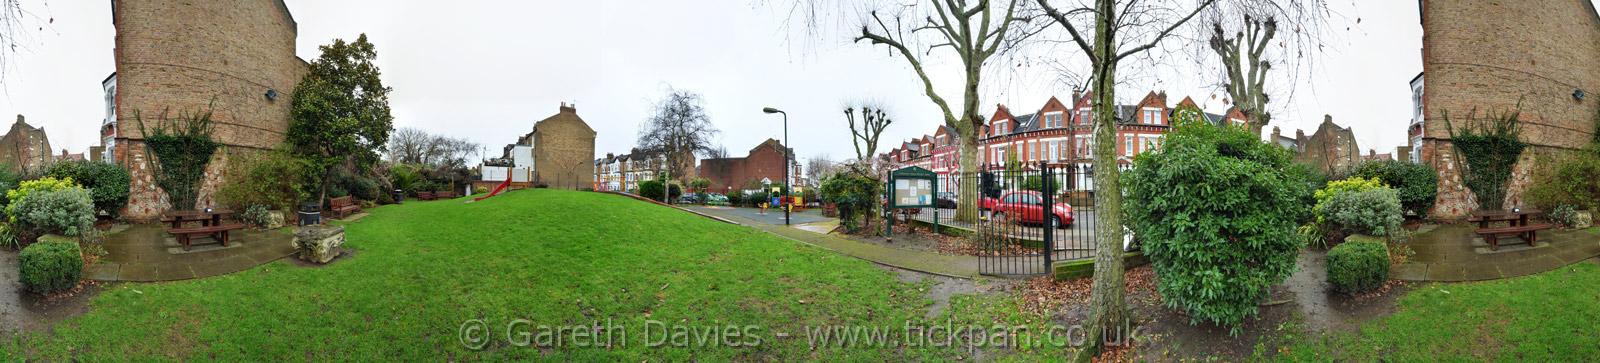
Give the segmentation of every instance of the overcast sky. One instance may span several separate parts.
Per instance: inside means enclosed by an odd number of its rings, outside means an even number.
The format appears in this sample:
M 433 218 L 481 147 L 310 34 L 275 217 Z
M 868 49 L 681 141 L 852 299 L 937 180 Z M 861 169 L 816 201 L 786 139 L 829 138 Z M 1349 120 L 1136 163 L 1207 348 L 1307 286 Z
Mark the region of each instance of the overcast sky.
M 852 43 L 838 32 L 796 46 L 798 34 L 780 29 L 786 14 L 749 0 L 659 1 L 331 1 L 285 0 L 299 25 L 298 56 L 309 61 L 318 55 L 317 47 L 336 38 L 352 39 L 364 31 L 376 46 L 385 83 L 394 89 L 390 99 L 396 125 L 470 139 L 498 155 L 499 148 L 531 129 L 534 122 L 554 114 L 560 102 L 576 102 L 579 115 L 598 131 L 597 154 L 624 153 L 634 144 L 641 122 L 668 87 L 700 93 L 729 153 L 740 156 L 766 138 L 782 138 L 781 118 L 759 112 L 769 105 L 790 113 L 789 138 L 801 159 L 827 153 L 837 160 L 854 155 L 841 111 L 846 102 L 869 99 L 885 103 L 895 120 L 880 149 L 893 148 L 899 141 L 931 132 L 943 119 L 910 68 L 880 47 Z M 1326 113 L 1341 125 L 1353 126 L 1361 148 L 1389 152 L 1405 142 L 1404 130 L 1411 114 L 1409 80 L 1421 71 L 1419 14 L 1415 1 L 1347 0 L 1331 4 L 1338 15 L 1326 53 L 1315 59 L 1316 71 L 1288 102 L 1276 96 L 1274 123 L 1291 136 L 1297 127 L 1311 133 Z M 113 71 L 113 30 L 108 1 L 22 1 L 24 8 L 53 23 L 32 37 L 8 73 L 0 100 L 0 115 L 26 114 L 30 124 L 46 128 L 54 148 L 79 153 L 96 144 L 104 107 L 100 81 Z M 1069 98 L 1072 90 L 1058 82 L 1056 72 L 1045 68 L 1018 68 L 984 86 L 983 114 L 991 114 L 999 102 L 1022 114 L 1038 108 L 1052 95 Z M 1166 90 L 1171 104 L 1191 95 L 1213 113 L 1225 109 L 1210 72 L 1195 76 L 1144 77 L 1118 88 L 1122 102 L 1135 102 L 1150 90 Z M 959 101 L 957 78 L 949 62 L 935 59 L 931 71 L 953 105 Z M 1174 62 L 1162 74 L 1195 74 L 1188 62 Z

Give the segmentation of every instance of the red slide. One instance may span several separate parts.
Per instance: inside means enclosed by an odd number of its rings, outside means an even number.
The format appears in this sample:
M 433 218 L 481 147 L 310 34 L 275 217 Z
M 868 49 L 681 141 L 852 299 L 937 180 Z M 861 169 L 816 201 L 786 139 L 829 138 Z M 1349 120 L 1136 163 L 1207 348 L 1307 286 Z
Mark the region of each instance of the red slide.
M 513 170 L 507 169 L 507 177 L 505 181 L 497 186 L 494 190 L 487 194 L 487 195 L 475 198 L 473 201 L 480 201 L 497 195 L 509 187 L 512 181 L 512 174 Z

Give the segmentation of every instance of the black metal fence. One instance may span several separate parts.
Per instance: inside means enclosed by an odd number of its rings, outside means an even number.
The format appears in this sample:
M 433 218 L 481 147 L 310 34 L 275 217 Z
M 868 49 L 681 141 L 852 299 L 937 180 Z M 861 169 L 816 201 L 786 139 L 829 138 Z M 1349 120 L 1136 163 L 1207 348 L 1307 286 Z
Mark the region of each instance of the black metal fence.
M 1093 174 L 1087 168 L 1057 167 L 1041 164 L 1024 167 L 948 176 L 940 182 L 938 219 L 941 224 L 973 231 L 972 241 L 978 249 L 980 274 L 999 276 L 1020 276 L 1046 274 L 1053 262 L 1094 257 L 1095 230 Z M 979 212 L 975 221 L 961 221 L 956 215 L 957 192 L 961 183 L 969 181 L 977 184 L 980 196 L 971 201 Z M 932 221 L 935 217 L 930 209 L 924 209 L 918 219 Z

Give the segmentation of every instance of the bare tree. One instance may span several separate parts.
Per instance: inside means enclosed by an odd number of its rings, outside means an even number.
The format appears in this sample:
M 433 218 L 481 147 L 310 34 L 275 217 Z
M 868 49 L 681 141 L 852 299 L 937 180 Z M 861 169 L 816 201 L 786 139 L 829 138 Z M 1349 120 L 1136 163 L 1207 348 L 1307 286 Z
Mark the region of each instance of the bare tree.
M 719 132 L 711 122 L 705 112 L 701 96 L 696 93 L 669 88 L 666 96 L 655 105 L 655 113 L 645 122 L 640 131 L 637 144 L 640 149 L 647 153 L 663 153 L 667 163 L 667 170 L 671 177 L 684 180 L 691 176 L 697 154 L 706 155 L 714 152 L 713 138 Z
M 1312 58 L 1307 53 L 1320 52 L 1323 48 L 1321 41 L 1328 13 L 1324 2 L 1311 0 L 1240 0 L 1241 4 L 1214 7 L 1204 15 L 1204 22 L 1210 24 L 1209 49 L 1221 63 L 1222 87 L 1242 113 L 1246 114 L 1251 132 L 1257 136 L 1271 121 L 1272 115 L 1266 104 L 1270 101 L 1267 72 L 1275 67 L 1272 58 L 1278 58 L 1278 64 L 1289 66 L 1290 86 L 1300 74 L 1301 66 L 1310 66 Z M 1286 38 L 1278 38 L 1279 22 L 1286 22 L 1290 30 Z M 1293 86 L 1284 88 L 1292 96 Z M 1277 47 L 1268 47 L 1276 42 Z
M 28 40 L 32 31 L 40 31 L 44 29 L 42 25 L 35 27 L 34 23 L 40 18 L 24 10 L 21 5 L 19 0 L 0 0 L 0 81 L 3 81 L 8 70 L 13 62 L 18 51 L 26 49 Z M 45 24 L 53 23 L 54 18 L 49 18 Z
M 388 150 L 389 162 L 421 164 L 428 145 L 432 140 L 433 136 L 419 129 L 411 128 L 399 128 L 392 133 L 389 142 Z
M 719 144 L 706 151 L 705 156 L 712 159 L 721 159 L 728 158 L 729 156 L 726 146 Z
M 833 174 L 836 167 L 837 163 L 833 161 L 829 155 L 825 154 L 819 154 L 808 159 L 805 169 L 807 179 L 814 183 L 820 183 L 821 180 Z
M 925 94 L 943 113 L 945 125 L 955 130 L 960 141 L 959 169 L 964 173 L 978 172 L 978 132 L 985 119 L 979 112 L 981 78 L 989 61 L 1003 50 L 1033 34 L 1022 26 L 1028 23 L 1028 19 L 1020 18 L 1017 11 L 1024 0 L 1005 1 L 1002 5 L 987 0 L 915 0 L 871 11 L 854 40 L 887 47 L 893 55 L 902 57 L 921 80 Z M 938 93 L 925 68 L 925 59 L 943 48 L 959 62 L 963 76 L 961 104 L 956 108 L 943 96 Z M 977 186 L 974 178 L 963 178 L 958 193 L 959 202 L 955 218 L 962 221 L 972 221 L 977 219 Z
M 852 141 L 855 148 L 857 160 L 867 160 L 877 153 L 877 149 L 882 133 L 893 121 L 882 107 L 863 103 L 859 105 L 846 107 L 844 111 L 852 136 Z M 860 115 L 858 122 L 857 114 L 858 110 Z
M 1124 297 L 1122 198 L 1119 169 L 1116 160 L 1116 130 L 1115 97 L 1116 71 L 1119 64 L 1124 59 L 1150 50 L 1217 0 L 1203 0 L 1192 9 L 1179 10 L 1164 2 L 1093 0 L 1091 4 L 1078 4 L 1063 11 L 1053 6 L 1049 0 L 1035 0 L 1048 17 L 1066 30 L 1071 41 L 1077 45 L 1090 62 L 1093 124 L 1093 160 L 1095 193 L 1096 251 L 1094 262 L 1094 279 L 1090 304 L 1089 347 L 1081 352 L 1087 356 L 1097 355 L 1103 344 L 1105 327 L 1121 326 L 1126 320 L 1127 309 Z M 1085 35 L 1085 30 L 1093 31 L 1092 38 Z

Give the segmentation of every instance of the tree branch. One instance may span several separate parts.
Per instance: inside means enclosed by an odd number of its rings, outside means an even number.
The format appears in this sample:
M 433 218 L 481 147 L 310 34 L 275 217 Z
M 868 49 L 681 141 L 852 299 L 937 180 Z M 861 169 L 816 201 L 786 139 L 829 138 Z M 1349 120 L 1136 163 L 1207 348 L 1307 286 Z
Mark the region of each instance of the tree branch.
M 1159 33 L 1146 44 L 1130 49 L 1116 56 L 1116 60 L 1120 60 L 1130 55 L 1152 48 L 1169 34 L 1177 28 L 1186 23 L 1193 18 L 1202 10 L 1215 3 L 1216 0 L 1205 0 L 1186 16 L 1170 25 L 1170 26 Z M 1042 2 L 1045 0 L 1038 0 Z

